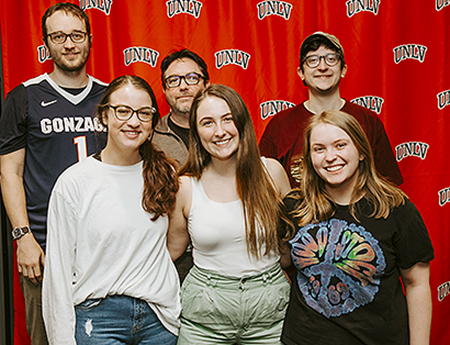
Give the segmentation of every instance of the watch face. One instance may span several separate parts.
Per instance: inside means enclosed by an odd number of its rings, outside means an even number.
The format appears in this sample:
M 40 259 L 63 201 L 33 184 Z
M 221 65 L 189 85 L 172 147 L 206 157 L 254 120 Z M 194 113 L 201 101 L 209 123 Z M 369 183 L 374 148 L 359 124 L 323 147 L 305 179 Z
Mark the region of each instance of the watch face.
M 13 238 L 15 238 L 21 235 L 22 233 L 21 229 L 22 230 L 23 229 L 17 228 L 16 227 L 13 231 Z
M 29 232 L 30 232 L 30 230 L 29 226 L 26 226 L 22 227 L 17 227 L 13 229 L 12 234 L 13 240 L 15 240 L 21 238 L 21 237 Z

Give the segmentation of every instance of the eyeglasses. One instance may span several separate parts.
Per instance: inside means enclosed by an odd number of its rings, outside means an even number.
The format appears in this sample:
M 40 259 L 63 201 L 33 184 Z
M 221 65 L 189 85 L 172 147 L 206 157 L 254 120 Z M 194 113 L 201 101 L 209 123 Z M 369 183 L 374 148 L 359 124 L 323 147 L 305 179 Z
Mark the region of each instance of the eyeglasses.
M 117 119 L 121 121 L 127 121 L 132 118 L 135 112 L 139 120 L 143 122 L 150 122 L 153 118 L 153 114 L 158 111 L 153 107 L 143 107 L 136 110 L 126 105 L 120 105 L 114 106 L 109 104 L 108 107 L 112 108 Z
M 190 73 L 183 76 L 175 75 L 165 78 L 165 82 L 168 88 L 174 88 L 180 86 L 182 78 L 184 80 L 187 85 L 197 85 L 204 77 L 196 73 Z
M 74 44 L 75 43 L 82 43 L 85 41 L 88 34 L 85 32 L 79 31 L 75 31 L 69 34 L 68 34 L 61 32 L 57 32 L 51 33 L 46 35 L 46 37 L 50 37 L 51 41 L 55 44 L 62 44 L 66 42 L 68 36 Z
M 307 57 L 302 62 L 306 62 L 307 66 L 311 68 L 315 68 L 319 66 L 321 59 L 324 59 L 325 63 L 330 67 L 335 66 L 340 60 L 340 55 L 335 53 L 331 53 L 329 54 L 320 56 L 318 55 L 311 55 Z

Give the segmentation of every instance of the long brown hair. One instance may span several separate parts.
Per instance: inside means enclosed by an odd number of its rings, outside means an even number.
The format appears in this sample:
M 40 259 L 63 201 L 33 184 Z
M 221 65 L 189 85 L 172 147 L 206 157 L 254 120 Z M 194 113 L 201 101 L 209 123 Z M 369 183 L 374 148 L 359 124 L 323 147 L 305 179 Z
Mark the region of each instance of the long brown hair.
M 363 158 L 359 163 L 357 181 L 351 197 L 349 209 L 351 214 L 357 219 L 357 210 L 355 201 L 361 195 L 373 205 L 374 210 L 370 217 L 381 218 L 387 218 L 393 208 L 404 204 L 406 196 L 400 189 L 377 173 L 375 169 L 372 151 L 365 132 L 354 117 L 342 111 L 329 110 L 312 117 L 305 131 L 303 151 L 304 167 L 299 196 L 302 200 L 293 214 L 299 221 L 299 225 L 302 226 L 311 222 L 329 219 L 335 213 L 336 205 L 326 189 L 324 180 L 318 175 L 313 166 L 311 158 L 311 132 L 317 125 L 322 123 L 334 125 L 346 132 Z
M 265 247 L 264 256 L 272 251 L 279 253 L 280 243 L 277 233 L 277 228 L 281 215 L 281 200 L 276 191 L 272 181 L 261 159 L 254 129 L 249 112 L 244 102 L 237 92 L 229 87 L 222 85 L 214 84 L 201 91 L 194 99 L 190 114 L 190 146 L 189 155 L 186 163 L 181 169 L 179 173 L 194 177 L 199 180 L 204 170 L 211 161 L 211 156 L 203 147 L 197 131 L 197 110 L 201 102 L 208 97 L 216 97 L 225 101 L 230 109 L 234 123 L 239 133 L 239 145 L 236 158 L 236 182 L 237 192 L 243 205 L 247 247 L 249 252 L 258 258 L 261 254 L 261 248 Z
M 152 220 L 157 220 L 160 216 L 169 214 L 175 207 L 176 194 L 179 188 L 179 183 L 174 161 L 170 159 L 162 152 L 155 149 L 151 142 L 151 137 L 139 147 L 139 152 L 143 160 L 143 169 L 144 187 L 142 203 L 144 209 L 148 212 L 154 214 Z M 109 106 L 111 94 L 124 86 L 131 85 L 137 89 L 147 92 L 151 99 L 152 105 L 156 110 L 153 116 L 152 124 L 153 131 L 160 117 L 157 101 L 152 89 L 148 83 L 143 79 L 139 77 L 130 75 L 125 75 L 116 78 L 108 86 L 101 101 L 97 107 L 97 119 L 104 125 L 103 119 Z

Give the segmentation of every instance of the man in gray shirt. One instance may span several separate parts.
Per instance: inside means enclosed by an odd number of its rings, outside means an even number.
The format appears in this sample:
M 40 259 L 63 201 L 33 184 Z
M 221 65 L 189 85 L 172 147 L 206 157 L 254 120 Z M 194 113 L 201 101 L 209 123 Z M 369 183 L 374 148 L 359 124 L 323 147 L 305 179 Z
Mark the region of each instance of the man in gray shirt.
M 170 107 L 170 112 L 161 119 L 156 127 L 152 141 L 155 146 L 166 153 L 166 155 L 176 160 L 180 168 L 185 163 L 188 155 L 189 141 L 189 114 L 195 95 L 209 85 L 209 76 L 206 63 L 199 55 L 187 49 L 173 52 L 164 58 L 161 64 L 161 80 L 166 99 Z

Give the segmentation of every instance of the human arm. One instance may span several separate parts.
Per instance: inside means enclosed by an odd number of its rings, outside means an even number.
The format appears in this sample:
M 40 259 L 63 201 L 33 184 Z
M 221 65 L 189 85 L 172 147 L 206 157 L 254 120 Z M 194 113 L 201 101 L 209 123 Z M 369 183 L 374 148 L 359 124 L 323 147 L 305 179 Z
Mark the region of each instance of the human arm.
M 261 156 L 273 158 L 278 158 L 278 151 L 277 146 L 276 146 L 274 137 L 276 134 L 276 126 L 272 126 L 272 122 L 275 122 L 275 118 L 272 118 L 269 122 L 264 131 L 258 144 Z
M 286 173 L 284 169 L 280 163 L 276 160 L 268 157 L 267 161 L 267 168 L 276 189 L 280 197 L 281 198 L 285 198 L 284 197 L 291 189 L 290 183 Z
M 282 267 L 288 274 L 291 279 L 294 277 L 296 269 L 293 264 L 292 259 L 292 255 L 291 251 L 292 247 L 289 240 L 292 239 L 298 230 L 298 219 L 295 218 L 292 213 L 297 207 L 299 202 L 298 198 L 299 190 L 294 190 L 289 193 L 283 200 L 283 211 L 285 215 L 288 219 L 290 223 L 284 221 L 282 230 L 281 235 L 284 241 L 281 253 L 281 260 L 280 262 Z
M 291 255 L 291 248 L 289 243 L 285 242 L 282 245 L 281 251 L 280 254 L 280 262 L 281 268 L 286 270 L 292 266 Z
M 180 179 L 180 187 L 178 192 L 174 211 L 170 214 L 169 221 L 169 228 L 167 238 L 167 246 L 172 259 L 174 261 L 180 257 L 185 251 L 189 242 L 189 236 L 187 228 L 187 220 L 191 204 L 192 195 L 192 191 L 190 178 L 186 176 L 182 176 Z
M 23 174 L 25 155 L 25 148 L 0 156 L 2 198 L 9 218 L 13 228 L 29 225 L 29 221 L 27 215 L 25 193 L 23 185 Z M 41 265 L 44 266 L 45 254 L 31 232 L 17 240 L 17 259 L 18 271 L 26 278 L 30 280 L 36 285 L 42 281 L 42 276 Z
M 48 211 L 47 232 L 47 249 L 46 266 L 44 274 L 42 294 L 42 311 L 49 344 L 76 344 L 74 336 L 76 319 L 72 292 L 73 284 L 77 280 L 75 265 L 75 256 L 77 241 L 77 225 L 78 215 L 61 194 L 53 192 L 50 198 Z
M 364 110 L 372 116 L 368 121 L 367 133 L 372 149 L 376 169 L 381 175 L 397 185 L 401 185 L 403 182 L 403 178 L 397 161 L 395 155 L 395 148 L 392 146 L 383 123 L 378 115 L 366 109 Z
M 429 344 L 431 321 L 431 312 L 432 308 L 431 301 L 431 294 L 429 282 L 429 263 L 424 263 L 420 262 L 409 268 L 400 270 L 403 283 L 405 288 L 408 312 L 408 319 L 410 334 L 410 345 L 422 345 Z
M 280 198 L 284 198 L 291 188 L 288 178 L 284 169 L 278 161 L 274 159 L 268 158 L 266 162 L 269 173 L 277 191 L 279 194 Z M 291 266 L 290 246 L 287 242 L 283 242 L 280 249 L 280 264 L 283 269 L 285 269 Z M 282 219 L 281 223 L 283 227 L 288 227 L 289 225 Z
M 401 185 L 403 182 L 403 178 L 398 164 L 395 156 L 395 152 L 393 147 L 392 147 L 384 127 L 382 123 L 378 135 L 377 145 L 375 145 L 374 154 L 374 159 L 375 165 L 380 174 L 389 180 L 397 185 Z

